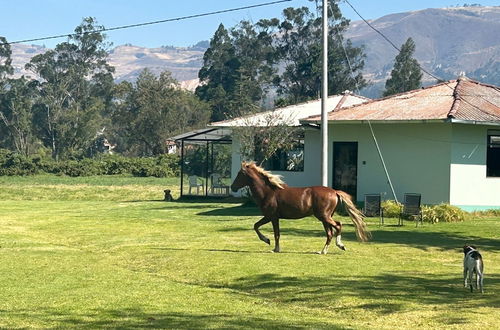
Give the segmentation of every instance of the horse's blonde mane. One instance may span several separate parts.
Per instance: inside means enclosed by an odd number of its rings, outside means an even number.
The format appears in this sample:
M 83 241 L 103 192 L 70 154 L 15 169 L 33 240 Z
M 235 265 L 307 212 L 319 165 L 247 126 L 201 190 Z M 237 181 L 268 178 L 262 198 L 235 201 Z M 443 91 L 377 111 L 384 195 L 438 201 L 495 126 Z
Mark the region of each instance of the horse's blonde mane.
M 270 172 L 255 164 L 255 162 L 243 162 L 242 165 L 242 169 L 245 169 L 246 166 L 250 166 L 252 168 L 257 172 L 268 179 L 268 180 L 271 185 L 280 189 L 284 189 L 285 182 L 282 179 L 281 175 L 277 175 L 273 174 Z

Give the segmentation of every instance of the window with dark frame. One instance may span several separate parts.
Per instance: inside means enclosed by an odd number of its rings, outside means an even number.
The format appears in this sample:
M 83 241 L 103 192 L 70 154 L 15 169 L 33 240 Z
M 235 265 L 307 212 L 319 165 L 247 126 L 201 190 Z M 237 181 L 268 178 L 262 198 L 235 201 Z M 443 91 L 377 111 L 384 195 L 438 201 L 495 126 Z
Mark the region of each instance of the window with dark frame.
M 262 163 L 262 167 L 267 170 L 274 171 L 287 171 L 304 172 L 304 138 L 302 134 L 299 136 L 297 136 L 293 148 L 289 150 L 277 150 L 275 154 L 271 158 L 267 160 Z M 258 163 L 262 160 L 262 156 L 259 151 L 260 147 L 256 146 L 255 154 L 255 158 Z
M 486 159 L 487 177 L 500 177 L 500 130 L 493 131 L 489 129 L 487 136 L 487 155 Z

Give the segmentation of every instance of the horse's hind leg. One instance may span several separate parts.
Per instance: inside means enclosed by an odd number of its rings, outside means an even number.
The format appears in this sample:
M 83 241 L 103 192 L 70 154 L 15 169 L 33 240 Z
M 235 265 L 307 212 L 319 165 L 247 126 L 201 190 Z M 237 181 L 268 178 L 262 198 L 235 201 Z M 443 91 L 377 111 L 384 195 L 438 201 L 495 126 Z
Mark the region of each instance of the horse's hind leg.
M 336 239 L 336 246 L 345 251 L 346 249 L 344 245 L 341 241 L 341 234 L 342 226 L 341 222 L 334 221 L 335 225 L 333 227 L 335 228 L 336 234 L 335 233 Z
M 265 217 L 263 218 L 254 224 L 254 229 L 258 236 L 260 240 L 261 240 L 270 245 L 270 241 L 269 238 L 268 238 L 260 232 L 259 227 L 271 221 L 271 219 Z
M 325 232 L 327 236 L 325 245 L 322 250 L 317 253 L 319 254 L 327 254 L 329 246 L 333 237 L 333 229 L 332 225 L 324 221 L 322 221 L 323 227 L 324 225 Z
M 341 240 L 341 234 L 342 226 L 341 222 L 334 221 L 331 217 L 326 217 L 320 220 L 324 223 L 325 223 L 335 230 L 335 234 L 334 235 L 336 238 L 336 246 L 340 248 L 342 250 L 346 250 L 345 246 L 344 245 Z

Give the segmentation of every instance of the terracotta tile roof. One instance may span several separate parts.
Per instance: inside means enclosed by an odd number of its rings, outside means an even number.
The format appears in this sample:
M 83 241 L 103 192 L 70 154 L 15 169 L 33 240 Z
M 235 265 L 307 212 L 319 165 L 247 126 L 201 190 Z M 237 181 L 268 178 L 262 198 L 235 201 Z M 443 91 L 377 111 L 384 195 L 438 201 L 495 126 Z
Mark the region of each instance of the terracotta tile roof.
M 500 87 L 480 83 L 464 77 L 456 80 L 375 100 L 330 112 L 327 117 L 331 121 L 359 121 L 363 120 L 382 121 L 405 121 L 458 119 L 456 120 L 487 122 L 500 122 Z M 321 122 L 321 116 L 311 116 L 301 122 Z

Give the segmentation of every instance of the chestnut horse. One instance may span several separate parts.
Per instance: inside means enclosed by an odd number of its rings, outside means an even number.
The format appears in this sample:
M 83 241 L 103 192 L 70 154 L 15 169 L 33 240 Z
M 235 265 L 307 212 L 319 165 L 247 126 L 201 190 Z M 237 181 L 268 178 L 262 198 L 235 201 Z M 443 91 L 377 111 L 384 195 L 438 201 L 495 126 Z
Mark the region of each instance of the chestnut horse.
M 253 225 L 260 240 L 270 245 L 270 240 L 259 231 L 259 227 L 267 223 L 272 222 L 275 241 L 274 252 L 280 252 L 279 238 L 280 239 L 279 219 L 297 219 L 313 215 L 321 221 L 324 227 L 327 237 L 325 245 L 319 253 L 326 254 L 334 234 L 336 237 L 336 246 L 345 251 L 345 247 L 341 241 L 341 234 L 342 224 L 338 221 L 334 221 L 332 217 L 339 202 L 343 203 L 355 226 L 357 238 L 361 241 L 367 241 L 371 236 L 366 227 L 361 211 L 356 208 L 351 199 L 350 195 L 342 191 L 320 186 L 300 188 L 289 187 L 282 181 L 280 176 L 274 175 L 253 163 L 243 162 L 240 171 L 231 186 L 233 193 L 243 187 L 248 186 L 264 217 Z

